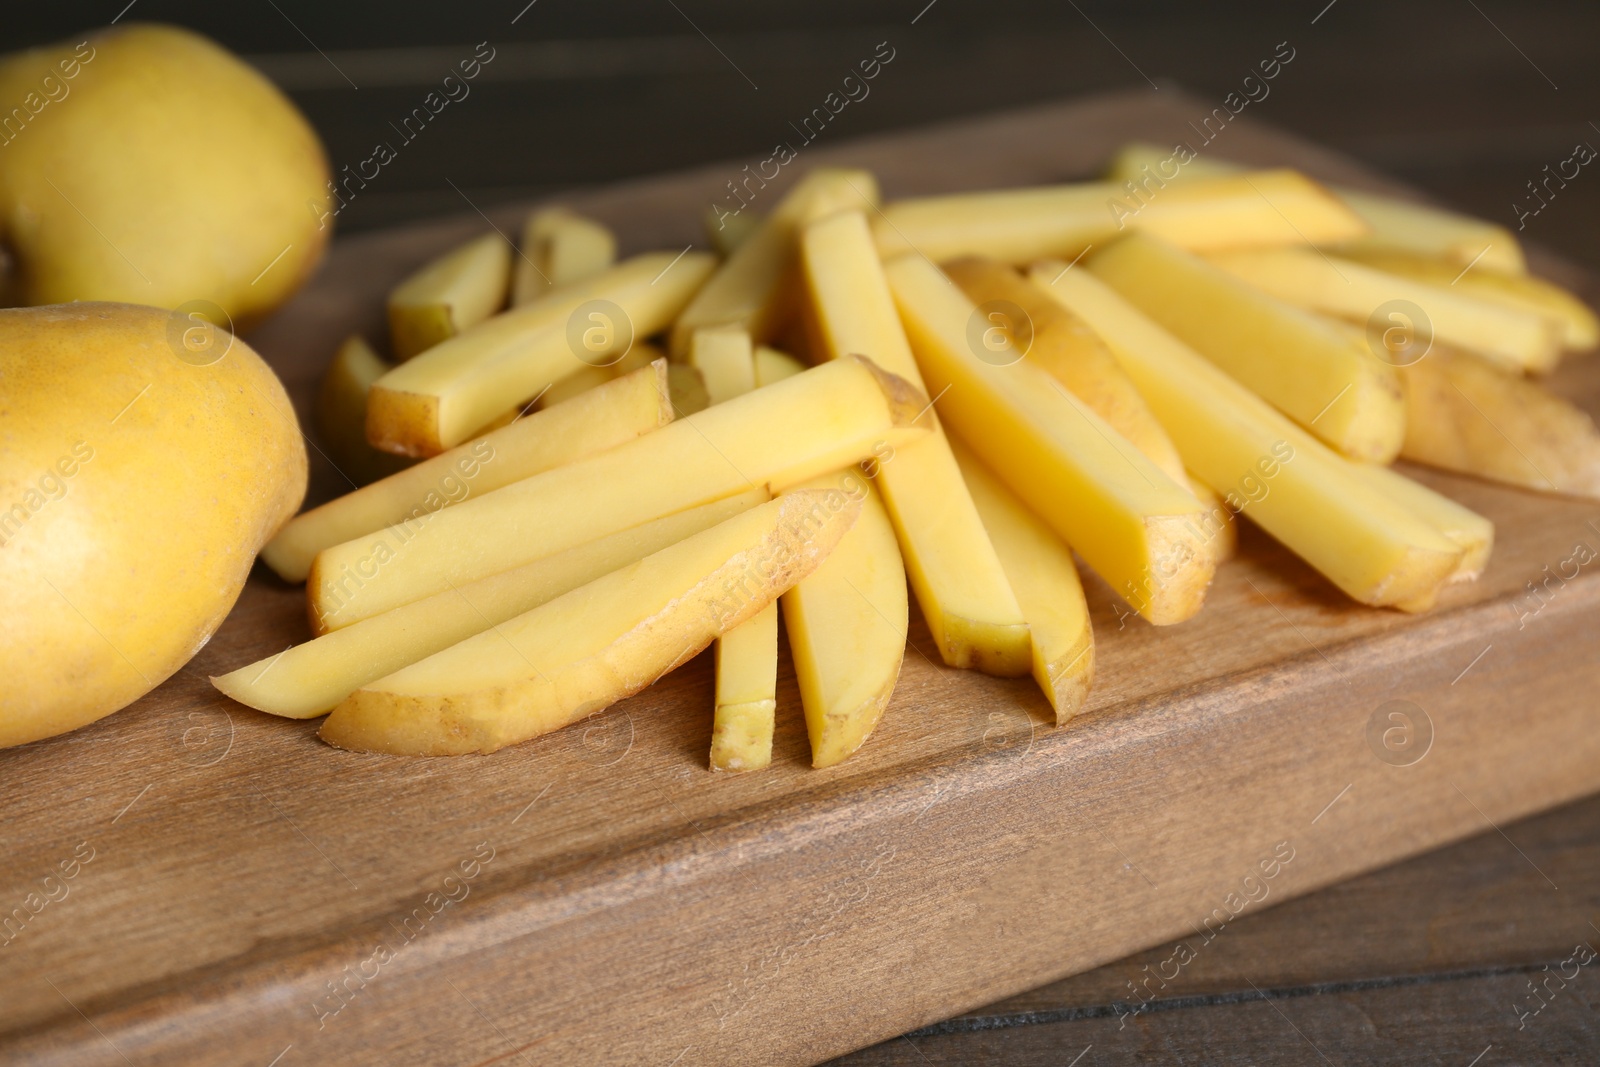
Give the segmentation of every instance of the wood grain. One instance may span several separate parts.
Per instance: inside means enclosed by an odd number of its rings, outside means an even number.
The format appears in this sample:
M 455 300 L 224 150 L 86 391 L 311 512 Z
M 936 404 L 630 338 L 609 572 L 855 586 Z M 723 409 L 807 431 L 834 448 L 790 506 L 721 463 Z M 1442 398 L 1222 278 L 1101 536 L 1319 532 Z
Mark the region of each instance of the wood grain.
M 1547 499 L 1438 474 L 1424 479 L 1495 519 L 1501 543 L 1486 576 L 1421 618 L 1354 607 L 1265 536 L 1247 533 L 1239 559 L 1223 568 L 1202 621 L 1158 631 L 1120 614 L 1103 584 L 1087 581 L 1099 647 L 1099 683 L 1083 719 L 1057 732 L 1032 686 L 937 668 L 919 619 L 895 702 L 861 755 L 827 772 L 809 770 L 793 675 L 785 663 L 773 768 L 760 775 L 715 778 L 705 771 L 712 687 L 707 656 L 588 723 L 490 757 L 426 761 L 338 752 L 316 741 L 314 727 L 260 716 L 220 698 L 204 678 L 305 638 L 301 593 L 258 572 L 222 631 L 189 667 L 133 708 L 80 733 L 1 754 L 6 825 L 0 908 L 14 908 L 83 843 L 95 857 L 2 947 L 0 1041 L 13 1062 L 142 1063 L 299 1062 L 813 1063 L 1187 933 L 1285 840 L 1296 852 L 1270 885 L 1277 901 L 1600 789 L 1600 739 L 1588 725 L 1600 583 L 1584 572 L 1532 617 L 1518 617 L 1523 586 L 1583 541 L 1600 546 L 1600 504 Z M 801 165 L 847 162 L 876 168 L 889 195 L 1083 177 L 1122 139 L 1174 137 L 1201 104 L 1141 92 L 802 154 Z M 377 328 L 385 288 L 427 256 L 485 226 L 478 216 L 342 241 L 311 288 L 254 337 L 303 407 L 321 365 L 347 330 Z M 731 175 L 710 169 L 566 198 L 615 226 L 627 251 L 696 242 L 699 209 Z M 1408 768 L 1381 763 L 1365 738 L 1373 712 L 1395 698 L 1420 705 L 1435 728 L 1428 756 Z M 1306 144 L 1240 122 L 1231 152 L 1371 186 L 1372 176 Z M 1600 397 L 1596 364 L 1575 360 L 1555 384 L 1594 412 Z M 316 494 L 336 492 L 338 476 L 323 465 Z

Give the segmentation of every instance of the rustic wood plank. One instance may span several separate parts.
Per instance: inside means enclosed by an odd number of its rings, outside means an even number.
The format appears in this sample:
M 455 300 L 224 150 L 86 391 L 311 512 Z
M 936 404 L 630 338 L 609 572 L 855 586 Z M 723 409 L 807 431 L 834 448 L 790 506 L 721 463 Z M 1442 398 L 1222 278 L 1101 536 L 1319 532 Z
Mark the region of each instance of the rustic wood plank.
M 1283 840 L 1297 851 L 1272 886 L 1284 899 L 1600 788 L 1600 743 L 1585 716 L 1600 616 L 1600 581 L 1584 573 L 1521 630 L 1515 604 L 1524 583 L 1596 530 L 1596 508 L 1433 475 L 1428 477 L 1499 523 L 1500 549 L 1486 577 L 1422 619 L 1352 607 L 1268 539 L 1254 535 L 1220 576 L 1202 624 L 1156 630 L 1122 618 L 1101 583 L 1087 583 L 1099 641 L 1100 683 L 1081 722 L 1054 732 L 1031 685 L 947 671 L 912 653 L 885 724 L 860 756 L 824 773 L 808 769 L 792 680 L 785 675 L 774 767 L 764 775 L 713 778 L 704 771 L 711 685 L 705 658 L 587 724 L 483 759 L 415 760 L 337 752 L 316 741 L 313 727 L 252 714 L 216 696 L 203 678 L 305 637 L 300 592 L 256 574 L 226 626 L 190 667 L 132 709 L 77 734 L 4 753 L 5 852 L 0 901 L 19 901 L 82 842 L 95 857 L 4 949 L 0 1029 L 16 1062 L 209 1062 L 220 1043 L 242 1060 L 359 1058 L 397 1064 L 512 1060 L 662 1062 L 811 1063 L 1181 935 Z M 1125 137 L 1169 137 L 1196 105 L 1139 93 L 803 154 L 803 164 L 845 161 L 878 169 L 890 194 L 1055 180 L 1089 172 Z M 302 406 L 322 362 L 345 331 L 376 325 L 382 291 L 423 258 L 484 225 L 474 217 L 340 242 L 318 281 L 252 340 L 278 367 Z M 679 246 L 695 239 L 699 208 L 727 179 L 717 168 L 570 197 L 617 227 L 628 248 Z M 1377 760 L 1364 735 L 1374 709 L 1396 696 L 1422 704 L 1437 730 L 1428 758 L 1402 772 Z M 1232 144 L 1353 182 L 1372 178 L 1323 151 L 1242 123 Z M 1600 372 L 1588 361 L 1563 371 L 1559 386 L 1595 411 Z

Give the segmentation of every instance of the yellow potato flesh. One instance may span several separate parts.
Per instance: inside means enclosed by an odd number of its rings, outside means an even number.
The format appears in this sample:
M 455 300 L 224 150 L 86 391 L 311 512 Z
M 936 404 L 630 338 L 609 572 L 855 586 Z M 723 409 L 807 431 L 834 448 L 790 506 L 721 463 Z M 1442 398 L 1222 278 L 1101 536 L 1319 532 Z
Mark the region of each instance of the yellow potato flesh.
M 677 315 L 713 268 L 714 259 L 707 254 L 650 253 L 633 258 L 586 281 L 565 286 L 529 304 L 500 314 L 404 363 L 375 383 L 369 397 L 367 436 L 377 448 L 409 455 L 431 456 L 471 438 L 511 403 L 529 400 L 554 383 L 587 365 L 606 365 L 618 359 L 631 337 L 643 338 L 661 330 Z
M 740 326 L 716 326 L 696 330 L 691 341 L 687 362 L 701 373 L 710 404 L 718 404 L 756 389 L 753 351 L 749 334 Z
M 795 375 L 805 370 L 805 364 L 791 355 L 769 346 L 762 345 L 756 347 L 753 355 L 755 380 L 756 387 L 762 387 Z
M 309 607 L 316 632 L 335 629 L 368 616 L 626 528 L 768 483 L 779 488 L 866 458 L 885 445 L 897 447 L 926 432 L 912 423 L 927 401 L 914 387 L 862 360 L 837 361 L 671 423 L 654 432 L 431 514 L 426 523 L 396 526 L 325 549 L 315 559 L 308 583 Z
M 674 416 L 666 398 L 664 361 L 626 375 L 557 408 L 527 416 L 490 433 L 297 516 L 264 547 L 260 557 L 286 581 L 304 581 L 317 554 L 324 549 L 398 524 L 420 528 L 439 510 L 622 443 L 669 423 Z
M 1423 605 L 1455 571 L 1463 552 L 1425 520 L 1360 479 L 1352 465 L 1148 318 L 1094 275 L 1076 269 L 1060 276 L 1048 290 L 1104 338 L 1177 445 L 1188 467 L 1224 497 L 1231 509 L 1250 518 L 1358 602 L 1381 606 Z
M 1560 326 L 1543 315 L 1482 300 L 1459 288 L 1429 284 L 1307 249 L 1280 249 L 1221 254 L 1209 260 L 1230 274 L 1290 304 L 1331 315 L 1380 331 L 1399 325 L 1403 330 L 1431 330 L 1432 338 L 1475 351 L 1515 369 L 1545 372 L 1553 368 L 1560 355 Z M 1391 315 L 1379 315 L 1377 325 L 1369 325 L 1380 308 L 1394 301 L 1404 301 L 1422 310 L 1424 322 L 1408 309 Z
M 713 770 L 740 771 L 762 769 L 770 764 L 775 721 L 778 642 L 778 605 L 775 600 L 744 622 L 722 634 L 715 644 L 716 696 L 710 763 Z
M 560 208 L 531 213 L 523 227 L 520 253 L 514 261 L 511 302 L 514 307 L 532 302 L 555 288 L 588 279 L 611 267 L 616 261 L 616 240 L 610 230 L 596 221 Z
M 760 488 L 613 534 L 493 576 L 468 583 L 370 617 L 211 680 L 227 696 L 259 710 L 290 718 L 310 718 L 326 713 L 357 688 L 494 626 L 766 501 L 767 493 Z
M 1444 495 L 1389 467 L 1354 463 L 1351 468 L 1366 482 L 1399 504 L 1430 522 L 1442 535 L 1462 549 L 1462 556 L 1450 578 L 1452 582 L 1477 580 L 1486 566 L 1494 544 L 1494 527 L 1492 521 Z
M 326 457 L 353 486 L 365 485 L 407 468 L 414 460 L 375 449 L 366 441 L 365 426 L 367 397 L 370 386 L 394 365 L 381 358 L 360 336 L 353 335 L 342 344 L 324 373 L 319 389 L 315 414 L 317 435 Z
M 1278 170 L 1205 180 L 1185 181 L 1160 191 L 1141 207 L 1119 184 L 1104 182 L 963 194 L 890 203 L 873 222 L 873 231 L 884 258 L 914 251 L 937 261 L 978 254 L 1018 266 L 1049 257 L 1071 258 L 1130 229 L 1149 233 L 1195 251 L 1285 246 L 1350 239 L 1367 228 L 1355 214 L 1327 190 L 1294 171 Z
M 1080 710 L 1094 679 L 1094 644 L 1088 609 L 1070 547 L 1011 493 L 961 442 L 953 442 L 958 462 L 975 503 L 1020 602 L 1032 636 L 1031 673 L 1052 706 L 1058 726 Z
M 1379 360 L 1359 339 L 1300 308 L 1287 305 L 1183 250 L 1136 233 L 1089 256 L 1088 269 L 1157 323 L 1347 457 L 1383 464 L 1397 456 L 1404 434 L 1404 408 L 1394 368 Z
M 666 360 L 665 353 L 654 345 L 636 341 L 620 361 L 605 367 L 585 366 L 567 377 L 553 384 L 538 398 L 537 409 L 542 410 L 566 401 L 648 365 L 658 359 Z M 667 376 L 670 382 L 670 367 Z
M 1600 341 L 1600 322 L 1593 311 L 1571 292 L 1548 280 L 1532 275 L 1511 273 L 1484 267 L 1481 263 L 1468 269 L 1452 260 L 1399 252 L 1356 250 L 1341 250 L 1342 255 L 1377 269 L 1437 286 L 1452 287 L 1475 299 L 1548 317 L 1557 321 L 1565 348 L 1579 351 L 1593 349 Z
M 823 565 L 782 596 L 781 603 L 806 721 L 814 768 L 833 766 L 857 751 L 876 727 L 886 709 L 901 670 L 907 642 L 908 608 L 907 582 L 893 526 L 880 498 L 859 470 L 851 469 L 827 474 L 802 486 L 807 490 L 840 491 L 862 499 L 861 514 Z
M 404 361 L 480 323 L 504 307 L 511 271 L 511 249 L 497 232 L 476 239 L 434 260 L 403 281 L 389 295 L 387 306 L 391 345 L 396 359 Z
M 929 390 L 938 397 L 943 418 L 1037 514 L 1070 544 L 1141 615 L 1156 625 L 1181 622 L 1198 612 L 1215 569 L 1215 558 L 1206 545 L 1199 502 L 1072 394 L 1006 344 L 986 348 L 982 359 L 970 347 L 976 308 L 940 271 L 919 256 L 908 255 L 891 260 L 884 268 Z
M 1600 434 L 1588 413 L 1525 378 L 1507 373 L 1481 357 L 1436 346 L 1426 357 L 1402 370 L 1408 417 L 1403 459 L 1533 490 L 1600 499 Z
M 918 602 L 945 664 L 1009 676 L 1028 672 L 1029 640 L 1023 615 L 972 501 L 933 411 L 923 417 L 933 429 L 926 439 L 879 458 L 877 479 L 898 537 L 901 554 Z M 836 214 L 804 227 L 801 240 L 801 263 L 811 317 L 823 352 L 831 359 L 863 353 L 888 370 L 922 387 L 922 377 L 898 315 L 864 215 L 853 211 Z
M 1333 191 L 1370 227 L 1368 233 L 1339 245 L 1345 253 L 1394 252 L 1438 258 L 1453 262 L 1457 271 L 1470 263 L 1507 273 L 1520 274 L 1526 271 L 1522 250 L 1511 231 L 1488 222 L 1427 206 L 1363 191 L 1334 186 Z M 1115 157 L 1106 177 L 1115 182 L 1132 182 L 1139 190 L 1154 190 L 1180 177 L 1200 179 L 1235 175 L 1249 168 L 1208 155 L 1185 162 L 1173 150 L 1143 143 L 1126 144 Z
M 565 726 L 636 692 L 697 654 L 719 635 L 749 619 L 817 567 L 849 529 L 859 511 L 859 502 L 837 494 L 796 492 L 750 510 L 363 687 L 338 704 L 321 728 L 322 739 L 346 749 L 420 755 L 488 752 Z
M 808 218 L 852 207 L 874 208 L 878 201 L 878 186 L 871 172 L 820 167 L 804 175 L 766 218 L 727 258 L 673 325 L 670 350 L 679 357 L 687 352 L 694 331 L 700 327 L 727 324 L 743 326 L 757 344 L 773 339 L 793 314 L 798 228 Z
M 742 208 L 736 211 L 727 211 L 714 204 L 709 205 L 704 215 L 704 227 L 709 240 L 719 255 L 726 258 L 758 230 L 763 220 L 761 214 L 753 210 Z

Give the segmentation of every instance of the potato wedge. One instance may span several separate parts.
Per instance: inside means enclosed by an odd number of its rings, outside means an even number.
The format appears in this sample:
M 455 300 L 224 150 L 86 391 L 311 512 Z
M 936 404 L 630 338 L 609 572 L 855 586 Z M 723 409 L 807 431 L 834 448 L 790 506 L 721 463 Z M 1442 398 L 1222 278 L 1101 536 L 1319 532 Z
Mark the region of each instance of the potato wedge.
M 1412 512 L 1426 519 L 1444 536 L 1462 549 L 1463 555 L 1449 579 L 1453 582 L 1473 581 L 1480 577 L 1488 562 L 1494 543 L 1494 527 L 1492 521 L 1444 495 L 1389 467 L 1366 464 L 1353 464 L 1353 469 L 1363 480 Z
M 391 346 L 396 359 L 404 361 L 484 321 L 504 306 L 511 272 L 511 249 L 497 232 L 476 239 L 425 265 L 398 285 L 388 296 L 387 307 Z
M 564 286 L 540 299 L 487 320 L 391 371 L 373 385 L 369 398 L 367 437 L 377 448 L 408 455 L 431 456 L 469 439 L 511 402 L 529 400 L 554 383 L 586 365 L 606 365 L 620 358 L 634 338 L 643 338 L 664 328 L 682 309 L 712 270 L 715 259 L 706 253 L 651 253 L 633 258 L 589 280 Z
M 1373 268 L 1433 285 L 1454 288 L 1475 299 L 1552 318 L 1558 322 L 1564 347 L 1576 351 L 1592 350 L 1600 342 L 1600 322 L 1593 311 L 1571 292 L 1552 282 L 1534 275 L 1509 273 L 1476 265 L 1468 269 L 1452 260 L 1400 252 L 1357 249 L 1342 250 L 1341 255 Z
M 604 537 L 496 575 L 465 584 L 370 617 L 211 680 L 218 689 L 240 703 L 279 716 L 301 719 L 324 715 L 356 689 L 474 635 L 490 629 L 563 594 L 766 502 L 769 494 L 758 488 Z
M 764 218 L 758 212 L 744 208 L 730 212 L 713 204 L 708 206 L 703 218 L 706 234 L 713 247 L 720 256 L 726 258 L 760 228 Z
M 797 227 L 809 218 L 852 207 L 875 207 L 879 198 L 876 180 L 869 171 L 819 167 L 800 179 L 755 230 L 722 264 L 679 317 L 672 330 L 670 349 L 675 356 L 685 356 L 694 331 L 703 326 L 730 324 L 744 327 L 756 344 L 773 340 L 797 310 L 795 278 Z
M 933 412 L 925 417 L 933 429 L 925 440 L 896 451 L 877 465 L 878 477 L 915 595 L 945 664 L 1009 677 L 1028 673 L 1030 643 L 1023 615 Z M 864 214 L 847 210 L 812 223 L 801 230 L 801 258 L 809 319 L 814 322 L 820 350 L 831 360 L 859 352 L 921 388 L 923 380 L 901 324 Z
M 1456 571 L 1464 552 L 1425 519 L 1360 479 L 1352 465 L 1164 329 L 1092 273 L 1075 269 L 1058 277 L 1048 290 L 1084 319 L 1108 344 L 1177 445 L 1188 467 L 1225 498 L 1231 510 L 1247 515 L 1351 597 L 1364 604 L 1421 610 Z
M 871 734 L 885 712 L 902 667 L 907 642 L 908 598 L 906 574 L 890 518 L 871 482 L 854 468 L 834 472 L 803 484 L 804 490 L 840 493 L 861 499 L 860 517 L 820 568 L 782 595 L 781 605 L 805 715 L 814 768 L 834 766 L 858 750 Z
M 1057 726 L 1078 713 L 1092 685 L 1094 674 L 1094 644 L 1088 609 L 1070 547 L 1006 488 L 960 441 L 951 443 L 972 497 L 1020 602 L 1031 633 L 1031 673 L 1054 710 Z
M 940 271 L 920 256 L 906 255 L 887 262 L 885 270 L 912 348 L 930 390 L 939 397 L 943 418 L 994 469 L 1001 479 L 1080 554 L 1141 616 L 1158 625 L 1181 622 L 1198 612 L 1215 569 L 1215 557 L 1206 547 L 1201 508 L 1195 498 L 1062 386 L 1007 344 L 989 345 L 976 307 Z M 975 328 L 986 344 L 981 359 L 971 338 Z
M 334 708 L 319 732 L 324 741 L 346 749 L 417 755 L 484 753 L 566 726 L 640 690 L 703 650 L 712 640 L 755 615 L 823 562 L 861 510 L 858 500 L 831 501 L 824 492 L 794 492 L 719 524 L 359 689 Z
M 316 411 L 317 435 L 330 462 L 356 487 L 365 485 L 411 466 L 414 460 L 375 449 L 366 442 L 365 429 L 367 397 L 370 385 L 394 366 L 381 357 L 358 335 L 352 335 L 343 342 L 325 371 L 319 388 Z
M 1481 357 L 1436 346 L 1426 357 L 1402 370 L 1408 426 L 1401 457 L 1419 463 L 1542 492 L 1600 499 L 1600 433 L 1587 413 L 1534 382 L 1506 372 Z
M 606 450 L 672 422 L 674 412 L 667 400 L 667 366 L 663 360 L 606 384 L 558 408 L 531 415 L 295 517 L 262 549 L 261 558 L 281 577 L 290 582 L 305 581 L 315 556 L 326 548 L 391 527 L 403 530 L 424 526 L 436 511 L 539 473 Z
M 1114 183 L 1100 182 L 966 194 L 893 202 L 873 222 L 873 232 L 884 259 L 914 251 L 937 261 L 978 254 L 1017 266 L 1053 256 L 1069 259 L 1130 229 L 1148 233 L 1195 251 L 1287 246 L 1348 239 L 1366 232 L 1365 224 L 1330 192 L 1294 171 L 1276 170 L 1205 180 L 1184 181 L 1160 192 L 1143 205 Z
M 558 287 L 590 278 L 612 267 L 616 260 L 616 241 L 611 231 L 599 222 L 561 208 L 533 212 L 524 223 L 520 253 L 514 261 L 511 302 L 514 307 L 528 304 Z
M 1209 257 L 1209 261 L 1230 274 L 1287 303 L 1350 321 L 1381 334 L 1392 325 L 1431 332 L 1432 339 L 1475 351 L 1510 368 L 1542 373 L 1552 370 L 1560 356 L 1562 335 L 1559 324 L 1544 315 L 1478 299 L 1474 294 L 1448 285 L 1433 285 L 1309 249 L 1274 249 L 1226 253 Z M 1426 317 L 1426 323 L 1408 321 L 1416 317 L 1413 312 L 1399 312 L 1397 322 L 1379 313 L 1398 300 L 1417 306 Z
M 715 641 L 715 707 L 710 760 L 711 769 L 725 771 L 761 770 L 770 764 L 775 721 L 778 644 L 778 604 L 775 600 L 744 622 L 720 635 Z
M 697 329 L 691 339 L 687 363 L 700 372 L 710 404 L 718 404 L 756 389 L 753 349 L 749 333 L 741 326 L 722 325 Z
M 794 357 L 777 349 L 764 345 L 755 347 L 753 356 L 754 362 L 755 383 L 758 388 L 765 386 L 802 372 L 806 369 L 806 365 Z
M 314 561 L 307 587 L 313 629 L 319 633 L 665 515 L 766 484 L 779 489 L 872 456 L 879 447 L 897 448 L 929 431 L 913 423 L 927 401 L 917 389 L 860 358 L 835 362 L 673 422 L 652 433 L 431 514 L 425 524 L 397 525 L 323 550 Z
M 1455 263 L 1457 270 L 1471 263 L 1497 271 L 1520 274 L 1526 271 L 1522 250 L 1513 233 L 1504 227 L 1419 203 L 1333 185 L 1332 190 L 1369 226 L 1369 232 L 1337 246 L 1346 254 L 1394 252 L 1443 259 Z M 1126 144 L 1114 158 L 1107 176 L 1113 182 L 1130 183 L 1140 192 L 1158 189 L 1179 178 L 1203 179 L 1235 175 L 1249 169 L 1241 164 L 1141 143 Z
M 1142 234 L 1133 234 L 1101 249 L 1086 259 L 1088 269 L 1164 328 L 1347 457 L 1383 464 L 1397 456 L 1405 431 L 1404 408 L 1394 367 L 1381 361 L 1345 331 L 1300 308 L 1287 305 L 1182 249 Z

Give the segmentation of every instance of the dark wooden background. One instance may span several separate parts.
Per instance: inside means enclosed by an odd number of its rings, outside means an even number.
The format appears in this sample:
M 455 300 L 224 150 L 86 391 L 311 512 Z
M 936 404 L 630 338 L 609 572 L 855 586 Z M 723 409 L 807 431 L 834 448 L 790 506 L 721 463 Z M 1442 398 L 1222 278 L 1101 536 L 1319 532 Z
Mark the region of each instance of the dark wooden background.
M 76 35 L 118 19 L 167 21 L 201 29 L 247 57 L 287 90 L 321 132 L 335 167 L 360 160 L 481 40 L 497 50 L 467 98 L 451 105 L 354 200 L 338 221 L 346 233 L 725 158 L 760 158 L 885 40 L 896 58 L 822 135 L 827 142 L 1111 88 L 1177 86 L 1217 102 L 1285 41 L 1296 56 L 1247 114 L 1323 142 L 1408 181 L 1446 202 L 1515 228 L 1528 185 L 1584 141 L 1600 147 L 1600 3 L 1464 0 L 1118 4 L 1096 0 L 814 0 L 808 4 L 719 0 L 498 0 L 494 3 L 109 0 L 8 7 L 1 44 L 7 49 Z M 1593 1063 L 1599 1056 L 1600 965 L 1558 977 L 1576 935 L 1600 946 L 1600 798 L 1473 839 L 1237 922 L 1131 1023 L 1118 1016 L 1134 998 L 1128 987 L 1173 954 L 1167 946 L 844 1058 L 847 1064 L 1424 1063 Z M 1600 269 L 1600 171 L 1585 170 L 1533 218 L 1522 235 Z

